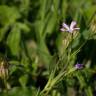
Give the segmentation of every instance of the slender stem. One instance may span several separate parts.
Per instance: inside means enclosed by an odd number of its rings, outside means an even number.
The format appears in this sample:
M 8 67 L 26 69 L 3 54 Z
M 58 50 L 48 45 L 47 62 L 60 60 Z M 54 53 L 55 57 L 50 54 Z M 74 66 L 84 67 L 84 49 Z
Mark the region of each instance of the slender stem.
M 67 72 L 68 71 L 64 72 L 61 73 L 61 71 L 52 81 L 48 82 L 46 86 L 42 92 L 41 91 L 41 95 L 42 96 L 42 94 L 46 93 L 44 94 L 47 94 L 45 96 L 48 94 L 55 84 L 56 84 L 62 80 L 63 78 L 76 70 L 76 68 L 73 68 L 71 69 Z
M 84 46 L 87 41 L 87 40 L 84 42 L 83 43 L 72 55 L 71 53 L 71 57 L 78 53 L 83 46 Z

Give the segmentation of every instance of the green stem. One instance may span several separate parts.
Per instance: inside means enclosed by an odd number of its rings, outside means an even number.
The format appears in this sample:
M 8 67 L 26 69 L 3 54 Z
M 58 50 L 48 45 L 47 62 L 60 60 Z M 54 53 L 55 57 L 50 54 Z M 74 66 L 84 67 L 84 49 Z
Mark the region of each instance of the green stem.
M 53 80 L 48 82 L 44 89 L 43 91 L 42 89 L 41 95 L 42 96 L 42 94 L 44 94 L 45 92 L 46 96 L 55 85 L 56 84 L 62 80 L 63 78 L 76 70 L 77 69 L 73 68 L 71 69 L 67 72 L 63 72 L 61 73 L 60 71 L 59 75 L 56 76 Z

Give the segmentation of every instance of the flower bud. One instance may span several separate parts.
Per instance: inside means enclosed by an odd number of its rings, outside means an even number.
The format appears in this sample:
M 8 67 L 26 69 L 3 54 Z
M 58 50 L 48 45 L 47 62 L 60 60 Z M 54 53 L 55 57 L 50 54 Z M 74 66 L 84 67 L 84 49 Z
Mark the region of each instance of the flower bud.
M 8 65 L 7 61 L 6 61 L 2 59 L 0 61 L 0 78 L 3 79 L 8 77 Z

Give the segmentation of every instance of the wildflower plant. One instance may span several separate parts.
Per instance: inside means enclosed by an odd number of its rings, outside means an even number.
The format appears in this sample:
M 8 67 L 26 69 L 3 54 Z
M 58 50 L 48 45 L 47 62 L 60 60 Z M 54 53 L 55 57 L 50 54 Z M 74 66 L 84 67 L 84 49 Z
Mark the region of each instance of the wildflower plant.
M 71 61 L 73 57 L 71 57 L 72 53 L 72 47 L 69 46 L 72 46 L 72 41 L 74 37 L 73 36 L 75 35 L 73 35 L 75 31 L 78 32 L 80 32 L 77 30 L 81 29 L 74 26 L 76 26 L 76 22 L 74 21 L 72 21 L 70 27 L 66 24 L 64 23 L 62 24 L 62 28 L 60 30 L 63 32 L 68 32 L 68 35 L 72 38 L 68 39 L 67 40 L 68 44 L 64 46 L 66 51 L 64 51 L 62 55 L 59 57 L 58 61 L 54 67 L 53 70 L 52 69 L 47 83 L 44 88 L 41 92 L 40 95 L 42 96 L 44 93 L 44 96 L 47 96 L 55 85 L 59 83 L 61 81 L 67 76 L 73 73 L 77 70 L 83 69 L 83 64 L 80 64 L 78 63 L 74 65 L 71 63 Z M 63 59 L 67 58 L 66 62 L 63 61 L 66 61 Z M 61 63 L 61 62 L 65 62 L 62 64 Z M 66 58 L 65 56 L 66 53 Z M 63 67 L 58 67 L 61 66 Z M 70 66 L 71 64 L 71 68 Z M 64 64 L 65 63 L 67 64 Z

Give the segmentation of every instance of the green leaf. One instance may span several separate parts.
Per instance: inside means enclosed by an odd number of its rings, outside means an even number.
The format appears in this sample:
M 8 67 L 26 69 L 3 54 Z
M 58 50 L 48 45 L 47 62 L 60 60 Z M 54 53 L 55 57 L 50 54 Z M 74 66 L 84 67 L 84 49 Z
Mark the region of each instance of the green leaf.
M 56 19 L 57 19 L 54 13 L 50 13 L 51 15 L 52 16 L 48 17 L 48 20 L 46 25 L 45 34 L 48 33 L 52 33 L 55 27 L 56 23 Z
M 27 88 L 15 87 L 13 88 L 7 92 L 5 92 L 6 95 L 4 96 L 35 96 L 37 92 L 37 91 L 34 87 L 30 88 L 25 87 Z
M 84 11 L 88 19 L 86 20 L 89 21 L 90 20 L 96 11 L 96 6 L 94 5 L 93 7 L 91 4 L 91 6 L 85 9 Z
M 46 66 L 47 64 L 47 68 L 49 63 L 50 63 L 51 58 L 51 54 L 50 54 L 48 49 L 44 40 L 41 40 L 39 44 L 38 45 L 38 49 L 37 50 L 39 54 L 39 56 L 42 58 L 40 58 L 45 64 Z
M 81 88 L 84 88 L 86 86 L 86 82 L 85 82 L 84 78 L 80 72 L 77 72 L 76 75 L 79 81 Z
M 19 17 L 20 19 L 20 14 L 16 8 L 14 7 L 10 7 L 6 5 L 1 5 L 0 8 L 0 23 L 3 25 L 8 25 L 14 23 Z
M 19 56 L 20 52 L 20 46 L 21 34 L 19 26 L 16 24 L 15 24 L 12 29 L 8 36 L 7 41 L 8 46 L 10 49 L 12 55 L 15 56 Z
M 0 28 L 0 41 L 2 41 L 2 38 L 3 40 L 6 33 L 9 28 L 8 26 L 4 26 L 3 28 Z
M 29 26 L 25 23 L 18 22 L 18 25 L 21 30 L 26 33 L 30 31 L 30 30 Z
M 87 96 L 93 96 L 93 94 L 92 89 L 89 85 L 85 90 Z
M 20 18 L 20 14 L 16 8 L 14 7 L 10 7 L 6 5 L 1 5 L 0 8 L 0 22 L 1 26 L 0 31 L 0 42 L 4 37 L 5 35 L 8 30 L 10 25 L 11 25 L 15 22 L 16 22 L 17 19 Z
M 24 75 L 19 78 L 19 83 L 20 81 L 21 86 L 25 88 L 27 83 L 28 77 L 28 75 Z

